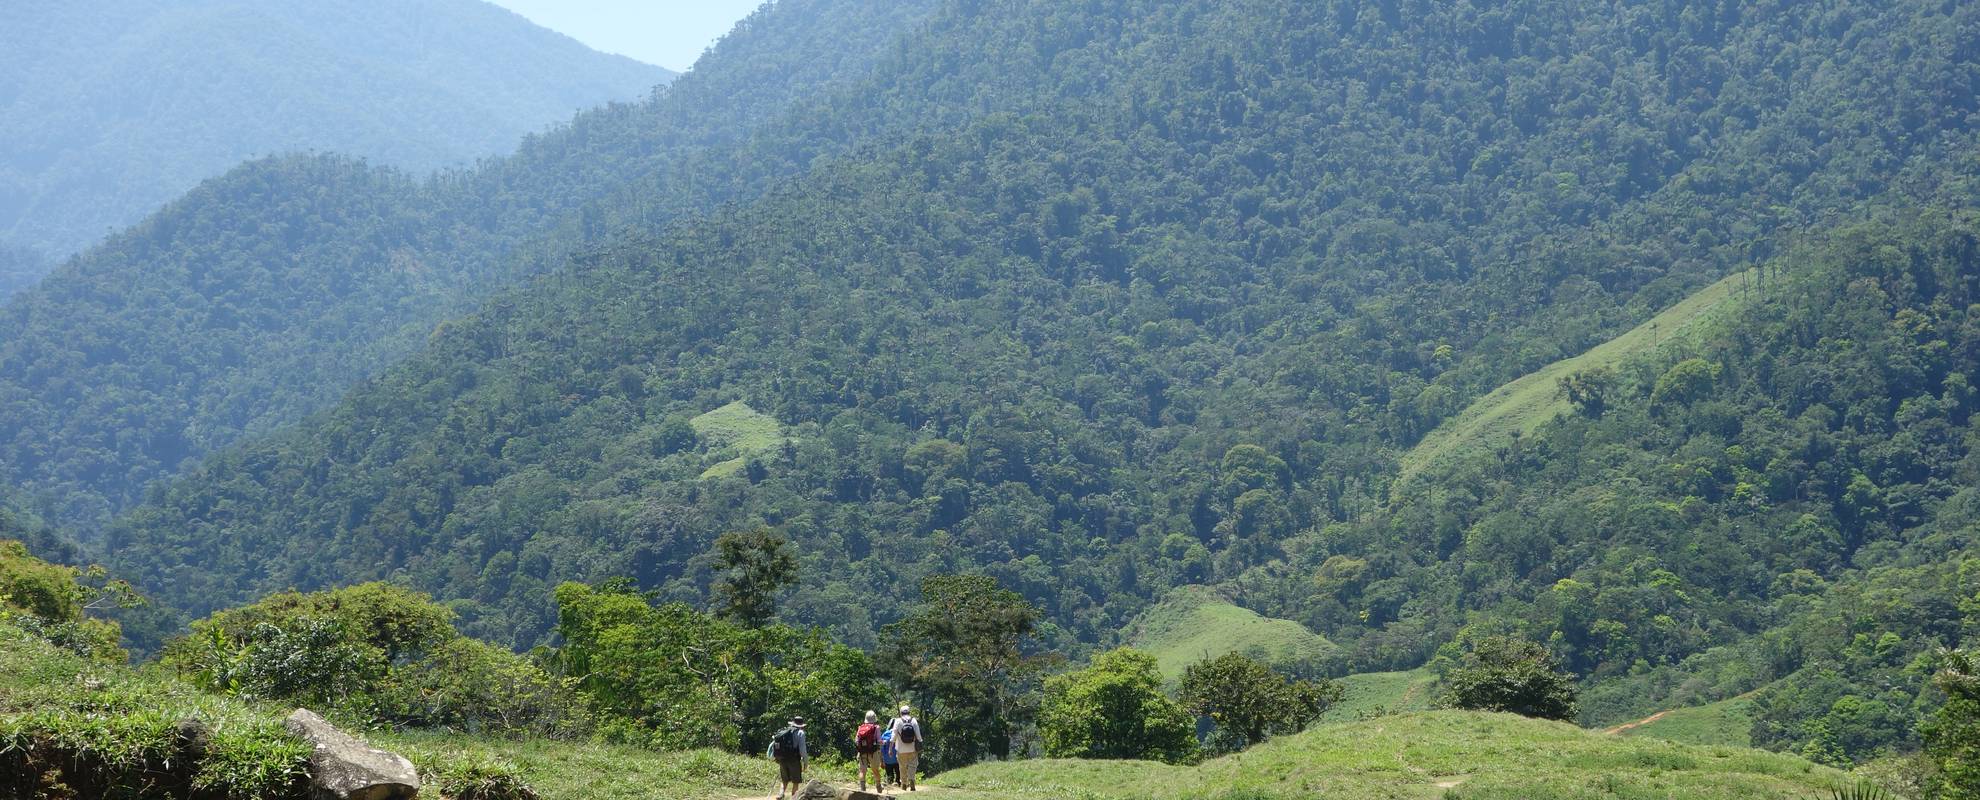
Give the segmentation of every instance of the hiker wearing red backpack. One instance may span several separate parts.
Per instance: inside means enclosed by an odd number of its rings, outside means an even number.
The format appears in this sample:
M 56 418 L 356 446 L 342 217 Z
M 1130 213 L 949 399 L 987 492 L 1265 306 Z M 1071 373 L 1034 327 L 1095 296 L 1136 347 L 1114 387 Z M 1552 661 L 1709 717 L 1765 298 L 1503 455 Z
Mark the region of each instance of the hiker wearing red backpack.
M 882 747 L 882 733 L 876 712 L 870 710 L 865 713 L 864 723 L 859 726 L 854 735 L 854 749 L 856 754 L 860 788 L 863 793 L 866 789 L 869 772 L 876 791 L 883 791 L 885 786 L 880 754 Z
M 912 713 L 910 705 L 902 705 L 899 710 L 899 716 L 891 723 L 890 730 L 893 734 L 899 765 L 900 780 L 909 791 L 918 791 L 916 769 L 919 753 L 926 741 L 926 731 Z

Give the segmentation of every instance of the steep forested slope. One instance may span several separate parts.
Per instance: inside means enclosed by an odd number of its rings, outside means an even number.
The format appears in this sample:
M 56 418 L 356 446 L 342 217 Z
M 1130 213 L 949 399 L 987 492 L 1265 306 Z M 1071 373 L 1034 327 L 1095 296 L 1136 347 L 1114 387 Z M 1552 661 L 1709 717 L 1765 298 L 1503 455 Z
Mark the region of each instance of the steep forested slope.
M 752 18 L 702 60 L 696 71 L 651 101 L 588 112 L 563 128 L 526 140 L 515 156 L 422 180 L 335 156 L 289 156 L 251 163 L 204 184 L 136 228 L 113 237 L 0 309 L 0 480 L 21 487 L 49 520 L 87 531 L 134 501 L 145 483 L 248 432 L 277 426 L 333 402 L 357 381 L 419 346 L 438 321 L 468 309 L 516 279 L 561 262 L 574 247 L 623 226 L 655 223 L 749 193 L 861 134 L 847 127 L 819 128 L 791 109 L 863 78 L 867 66 L 930 4 L 827 2 L 786 2 Z
M 1675 353 L 1577 374 L 1598 399 L 1522 440 L 1487 449 L 1401 486 L 1391 508 L 1307 537 L 1299 557 L 1246 577 L 1256 601 L 1343 637 L 1359 666 L 1419 663 L 1441 641 L 1505 630 L 1547 641 L 1573 670 L 1604 684 L 1584 709 L 1589 722 L 1618 723 L 1659 707 L 1727 698 L 1755 689 L 1753 742 L 1840 762 L 1912 745 L 1917 715 L 1937 702 L 1928 686 L 1937 648 L 1970 644 L 1980 632 L 1980 484 L 1973 375 L 1980 372 L 1980 224 L 1968 205 L 1958 213 L 1903 207 L 1819 232 L 1755 274 L 1743 314 Z
M 948 121 L 956 129 L 877 141 L 758 201 L 601 249 L 435 335 L 426 351 L 305 426 L 222 455 L 124 519 L 112 537 L 124 564 L 164 597 L 203 610 L 279 585 L 313 586 L 394 574 L 453 598 L 474 632 L 527 645 L 548 629 L 547 589 L 558 580 L 628 574 L 667 597 L 697 598 L 707 577 L 703 551 L 721 530 L 777 525 L 801 543 L 808 578 L 784 611 L 864 645 L 922 573 L 980 568 L 1039 604 L 1070 633 L 1097 642 L 1170 585 L 1228 580 L 1247 601 L 1352 634 L 1359 664 L 1420 661 L 1469 600 L 1394 575 L 1433 572 L 1463 526 L 1410 503 L 1396 519 L 1431 514 L 1442 549 L 1389 541 L 1376 516 L 1397 453 L 1478 393 L 1603 340 L 1836 214 L 1883 195 L 1970 205 L 1977 9 L 1939 4 L 1535 3 L 1506 6 L 1121 0 L 1068 4 L 955 2 L 819 124 L 854 125 L 868 112 Z M 788 441 L 731 476 L 712 476 L 685 420 L 738 399 L 788 425 Z M 1306 604 L 1318 573 L 1369 594 L 1366 619 Z M 1375 563 L 1357 577 L 1325 571 L 1332 555 Z M 1394 631 L 1416 644 L 1380 649 L 1383 629 L 1403 617 L 1422 618 Z
M 405 168 L 430 169 L 508 152 L 523 135 L 563 121 L 581 109 L 645 96 L 672 76 L 666 70 L 594 51 L 490 4 L 468 0 L 419 0 L 381 4 L 352 0 L 279 2 L 91 0 L 8 3 L 0 17 L 0 240 L 63 258 L 136 221 L 199 182 L 253 156 L 293 151 L 335 151 Z

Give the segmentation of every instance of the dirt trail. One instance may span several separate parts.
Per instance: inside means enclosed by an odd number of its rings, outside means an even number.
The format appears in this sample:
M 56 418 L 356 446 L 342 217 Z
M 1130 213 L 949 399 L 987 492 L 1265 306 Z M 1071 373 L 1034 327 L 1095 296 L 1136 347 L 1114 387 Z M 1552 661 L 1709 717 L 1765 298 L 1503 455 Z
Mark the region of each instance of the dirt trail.
M 1637 721 L 1622 724 L 1604 730 L 1603 734 L 1616 735 L 1634 728 L 1653 723 L 1669 714 L 1672 710 L 1663 710 Z

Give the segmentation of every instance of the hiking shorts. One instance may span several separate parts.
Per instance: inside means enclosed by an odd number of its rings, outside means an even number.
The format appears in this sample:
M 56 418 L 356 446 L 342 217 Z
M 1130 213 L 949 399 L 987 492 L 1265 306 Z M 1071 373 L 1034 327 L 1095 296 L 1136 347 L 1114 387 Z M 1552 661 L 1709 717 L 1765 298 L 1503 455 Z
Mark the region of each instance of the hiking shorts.
M 781 781 L 785 783 L 798 784 L 803 782 L 803 760 L 794 758 L 792 759 L 782 759 L 778 760 Z

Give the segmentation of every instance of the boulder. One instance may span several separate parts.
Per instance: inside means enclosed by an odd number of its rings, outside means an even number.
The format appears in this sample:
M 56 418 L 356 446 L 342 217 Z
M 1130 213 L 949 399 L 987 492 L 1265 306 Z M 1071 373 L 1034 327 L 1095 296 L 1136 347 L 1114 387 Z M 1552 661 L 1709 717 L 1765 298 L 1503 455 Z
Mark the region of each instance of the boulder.
M 411 800 L 419 794 L 420 783 L 416 769 L 406 758 L 368 745 L 362 741 L 339 730 L 315 713 L 305 709 L 298 709 L 285 720 L 285 727 L 293 734 L 309 742 L 314 749 L 310 758 L 312 795 L 315 800 Z
M 814 780 L 804 785 L 793 795 L 791 800 L 839 800 L 839 789 L 829 784 Z
M 814 780 L 803 786 L 792 796 L 792 800 L 892 800 L 876 792 L 868 792 L 850 788 L 841 788 L 828 783 Z

